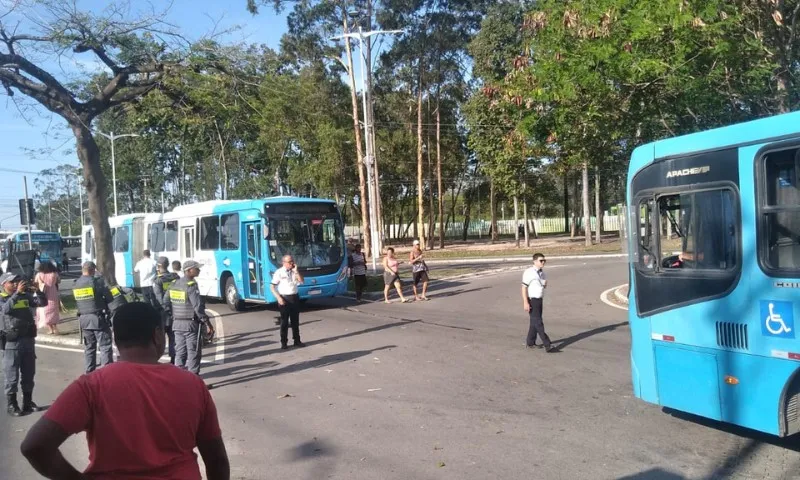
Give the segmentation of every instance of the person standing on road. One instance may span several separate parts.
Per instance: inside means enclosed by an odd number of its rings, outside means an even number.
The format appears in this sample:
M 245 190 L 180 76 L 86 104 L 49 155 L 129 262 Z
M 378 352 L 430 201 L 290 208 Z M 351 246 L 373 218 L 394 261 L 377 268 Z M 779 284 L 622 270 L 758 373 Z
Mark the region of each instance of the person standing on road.
M 209 480 L 230 480 L 230 465 L 219 424 L 216 406 L 206 387 L 198 377 L 168 364 L 160 364 L 159 360 L 164 351 L 165 336 L 159 314 L 153 307 L 141 302 L 133 302 L 120 308 L 112 323 L 121 361 L 91 375 L 82 376 L 70 384 L 59 396 L 43 417 L 32 426 L 21 445 L 21 452 L 39 474 L 50 479 L 200 479 L 202 475 L 193 449 L 198 450 L 205 466 L 205 477 Z M 78 472 L 58 450 L 68 437 L 86 431 L 90 463 L 83 473 Z
M 546 277 L 543 269 L 546 262 L 544 255 L 536 252 L 533 256 L 534 265 L 525 270 L 523 274 L 521 292 L 524 310 L 529 313 L 529 319 L 530 323 L 526 343 L 527 348 L 532 348 L 536 346 L 537 333 L 542 339 L 543 345 L 547 352 L 552 352 L 556 349 L 552 346 L 549 336 L 545 332 L 542 315 L 543 311 L 543 296 L 547 283 Z
M 304 279 L 291 255 L 284 255 L 282 259 L 283 266 L 274 273 L 270 286 L 272 293 L 279 303 L 280 315 L 280 328 L 281 350 L 288 350 L 288 331 L 290 323 L 295 347 L 305 347 L 301 340 L 299 331 L 300 299 L 298 293 L 298 286 L 304 283 Z
M 195 279 L 200 273 L 201 264 L 193 260 L 188 260 L 183 264 L 184 276 L 173 283 L 165 293 L 163 298 L 164 306 L 172 313 L 176 352 L 175 365 L 199 376 L 202 356 L 202 330 L 201 325 L 205 325 L 212 336 L 214 330 L 205 311 L 204 301 L 200 293 Z
M 402 303 L 407 303 L 409 300 L 404 297 L 402 291 L 402 282 L 399 276 L 399 265 L 403 263 L 395 258 L 393 247 L 388 247 L 383 261 L 384 275 L 384 285 L 385 283 L 384 293 L 385 303 L 392 303 L 389 299 L 389 292 L 392 285 L 394 285 Z
M 173 270 L 173 273 L 177 275 L 179 278 L 182 277 L 182 266 L 180 261 L 176 260 L 174 261 L 173 261 L 171 265 Z
M 113 348 L 112 341 L 110 315 L 111 309 L 110 305 L 114 300 L 112 295 L 103 278 L 96 275 L 96 266 L 94 262 L 88 261 L 82 265 L 82 276 L 76 280 L 73 286 L 73 293 L 77 306 L 79 323 L 81 330 L 85 356 L 85 373 L 91 373 L 96 369 L 97 363 L 96 355 L 99 344 L 101 363 L 102 367 L 113 363 Z
M 44 307 L 37 308 L 36 312 L 38 329 L 47 327 L 49 335 L 58 335 L 58 330 L 57 326 L 60 320 L 59 307 L 60 309 L 59 292 L 60 275 L 50 261 L 40 264 L 39 270 L 34 279 L 38 289 L 44 293 L 46 297 L 53 300 Z
M 32 400 L 36 362 L 35 347 L 35 339 L 37 331 L 32 307 L 45 307 L 48 302 L 47 297 L 40 291 L 31 292 L 27 283 L 16 274 L 7 273 L 0 276 L 0 285 L 3 289 L 0 293 L 0 312 L 2 319 L 0 325 L 0 348 L 3 352 L 4 392 L 7 399 L 7 413 L 15 417 L 41 410 Z M 18 406 L 17 395 L 18 386 L 21 386 L 23 397 L 22 409 Z
M 154 295 L 152 286 L 156 276 L 156 270 L 157 266 L 155 261 L 151 258 L 151 254 L 150 250 L 144 250 L 142 259 L 138 261 L 134 268 L 134 273 L 139 273 L 140 281 L 140 286 L 145 302 L 158 309 L 159 304 L 156 300 Z
M 353 251 L 350 255 L 349 262 L 350 274 L 354 281 L 355 294 L 357 303 L 361 301 L 364 288 L 366 287 L 367 281 L 366 272 L 367 274 L 366 259 L 360 244 L 356 244 Z
M 426 294 L 429 282 L 428 271 L 428 267 L 424 260 L 424 254 L 421 249 L 419 240 L 414 240 L 412 250 L 410 253 L 410 262 L 412 266 L 413 280 L 413 290 L 416 301 L 423 300 L 428 301 Z M 417 286 L 421 280 L 423 284 L 421 298 L 418 294 Z
M 165 306 L 164 293 L 169 290 L 171 285 L 180 278 L 176 273 L 168 271 L 169 265 L 169 260 L 163 256 L 158 259 L 158 274 L 154 282 L 153 289 L 158 304 L 168 341 L 168 350 L 171 363 L 175 364 L 175 335 L 173 329 L 173 321 L 171 313 Z

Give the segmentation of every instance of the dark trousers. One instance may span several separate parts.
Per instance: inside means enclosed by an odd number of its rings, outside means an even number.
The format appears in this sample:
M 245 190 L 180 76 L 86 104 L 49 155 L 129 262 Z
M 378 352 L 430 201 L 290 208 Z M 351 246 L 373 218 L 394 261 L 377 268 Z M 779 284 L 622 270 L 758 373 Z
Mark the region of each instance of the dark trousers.
M 299 324 L 300 304 L 300 300 L 298 295 L 282 295 L 283 299 L 285 300 L 285 305 L 279 306 L 280 312 L 280 317 L 281 321 L 280 326 L 280 336 L 282 345 L 286 345 L 288 342 L 288 331 L 290 322 L 291 320 L 291 325 L 294 343 L 300 342 Z
M 353 275 L 356 299 L 361 299 L 364 288 L 366 287 L 367 281 L 366 275 Z
M 526 342 L 527 346 L 532 346 L 536 344 L 537 334 L 541 337 L 542 341 L 545 347 L 548 348 L 552 345 L 549 337 L 545 331 L 542 314 L 543 310 L 543 298 L 529 298 L 529 303 L 530 307 L 529 316 L 530 324 Z
M 171 363 L 175 363 L 176 350 L 175 347 L 175 334 L 172 328 L 172 320 L 169 313 L 161 309 L 162 321 L 163 326 L 167 337 L 168 343 L 168 352 L 170 359 Z
M 99 345 L 101 362 L 101 366 L 105 366 L 109 364 L 113 363 L 113 353 L 112 336 L 110 328 L 101 330 L 82 330 L 83 338 L 85 358 L 85 373 L 91 373 L 96 369 L 97 365 L 96 353 Z
M 174 331 L 176 351 L 175 361 L 175 365 L 198 375 L 200 374 L 200 368 L 202 356 L 202 342 L 200 338 L 200 324 L 193 321 L 189 330 Z
M 21 386 L 23 394 L 27 394 L 32 393 L 34 386 L 35 366 L 36 358 L 32 338 L 29 346 L 22 346 L 22 348 L 8 348 L 2 352 L 4 377 L 4 391 L 5 395 L 17 394 L 18 386 Z
M 147 287 L 141 287 L 141 288 L 145 303 L 147 303 L 157 309 L 160 308 L 160 305 L 156 299 L 152 286 Z

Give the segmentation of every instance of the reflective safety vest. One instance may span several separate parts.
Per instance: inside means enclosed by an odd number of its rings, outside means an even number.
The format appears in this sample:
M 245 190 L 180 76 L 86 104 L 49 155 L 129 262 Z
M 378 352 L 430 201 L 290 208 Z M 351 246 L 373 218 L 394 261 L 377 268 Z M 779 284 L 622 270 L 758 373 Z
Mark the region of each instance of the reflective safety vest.
M 168 291 L 169 299 L 172 306 L 172 315 L 175 320 L 192 320 L 194 317 L 194 308 L 189 297 L 189 291 L 192 287 L 197 288 L 195 280 L 188 281 L 185 277 L 179 279 L 172 284 Z
M 109 309 L 112 314 L 119 308 L 123 305 L 127 304 L 130 300 L 125 294 L 119 286 L 114 286 L 109 289 L 112 297 L 112 302 L 108 305 Z
M 75 282 L 72 292 L 76 302 L 79 315 L 87 315 L 100 313 L 105 307 L 103 295 L 102 291 L 99 291 L 99 286 L 94 277 L 83 275 Z
M 4 332 L 7 342 L 14 342 L 21 338 L 32 338 L 36 336 L 36 327 L 32 309 L 31 299 L 28 294 L 18 296 L 11 310 L 8 314 L 2 316 L 2 323 L 0 323 L 0 329 Z M 0 292 L 0 302 L 4 303 L 10 301 L 11 295 L 5 292 Z

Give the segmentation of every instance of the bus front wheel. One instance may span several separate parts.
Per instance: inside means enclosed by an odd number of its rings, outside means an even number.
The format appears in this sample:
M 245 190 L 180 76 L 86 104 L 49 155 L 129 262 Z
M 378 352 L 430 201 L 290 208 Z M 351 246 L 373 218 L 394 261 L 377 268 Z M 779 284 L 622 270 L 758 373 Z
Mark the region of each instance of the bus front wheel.
M 236 311 L 243 311 L 245 306 L 244 302 L 240 297 L 237 290 L 233 277 L 228 277 L 225 284 L 225 298 L 226 302 L 231 310 Z

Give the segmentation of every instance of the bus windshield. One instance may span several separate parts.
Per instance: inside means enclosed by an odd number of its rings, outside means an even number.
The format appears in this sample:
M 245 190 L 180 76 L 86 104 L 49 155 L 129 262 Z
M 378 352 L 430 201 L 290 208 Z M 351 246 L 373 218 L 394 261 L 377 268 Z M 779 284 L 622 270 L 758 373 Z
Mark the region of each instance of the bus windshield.
M 310 269 L 341 264 L 344 250 L 341 219 L 338 214 L 318 214 L 288 215 L 279 218 L 270 218 L 269 225 L 269 234 L 271 249 L 270 259 L 275 266 L 282 266 L 281 258 L 288 254 L 292 255 L 298 267 Z

